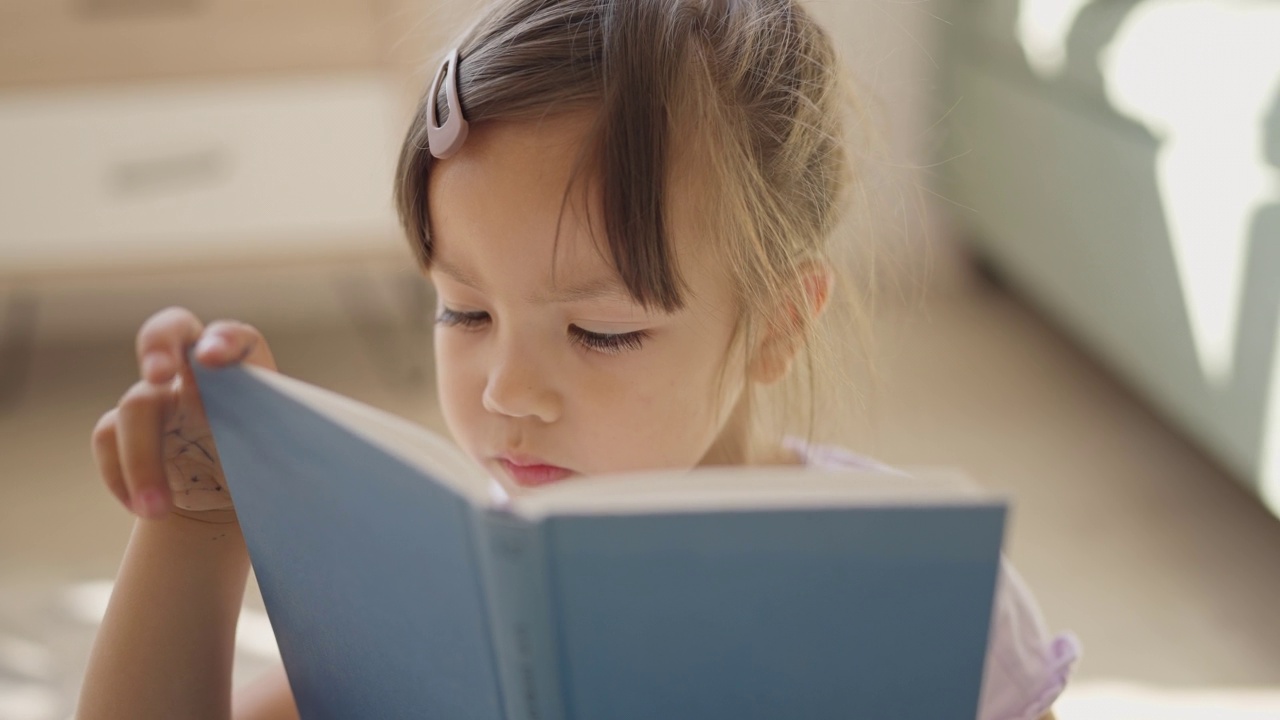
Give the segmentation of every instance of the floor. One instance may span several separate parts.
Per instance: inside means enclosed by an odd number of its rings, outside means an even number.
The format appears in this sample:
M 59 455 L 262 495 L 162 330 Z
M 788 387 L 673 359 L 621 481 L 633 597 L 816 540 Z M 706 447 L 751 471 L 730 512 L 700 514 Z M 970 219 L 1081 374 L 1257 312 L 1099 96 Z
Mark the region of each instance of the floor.
M 998 289 L 966 279 L 919 301 L 885 303 L 875 315 L 874 361 L 880 378 L 867 386 L 867 406 L 853 414 L 837 438 L 895 465 L 957 465 L 985 485 L 1010 493 L 1016 504 L 1008 551 L 1038 596 L 1050 626 L 1077 632 L 1086 649 L 1075 680 L 1057 706 L 1061 720 L 1171 718 L 1230 720 L 1280 718 L 1280 572 L 1280 521 L 1034 313 Z M 89 432 L 97 419 L 136 378 L 130 330 L 104 336 L 37 339 L 33 368 L 18 404 L 0 410 L 0 720 L 59 720 L 70 716 L 85 659 L 132 522 L 99 483 L 89 449 Z M 336 312 L 332 321 L 300 330 L 266 319 L 258 323 L 267 334 L 283 371 L 437 427 L 428 370 L 409 359 L 427 351 L 425 336 L 388 323 L 350 322 L 357 314 Z M 274 661 L 276 652 L 260 599 L 251 588 L 240 630 L 235 682 L 242 683 Z

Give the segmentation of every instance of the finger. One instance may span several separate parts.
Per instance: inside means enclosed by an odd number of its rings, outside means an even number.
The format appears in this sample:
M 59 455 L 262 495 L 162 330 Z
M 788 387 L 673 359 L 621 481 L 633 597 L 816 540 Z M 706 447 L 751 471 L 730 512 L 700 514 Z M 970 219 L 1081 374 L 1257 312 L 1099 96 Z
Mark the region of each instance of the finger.
M 275 370 L 277 365 L 262 333 L 251 325 L 235 320 L 217 320 L 207 326 L 195 348 L 195 357 L 199 362 L 212 366 L 220 366 L 242 362 Z
M 168 388 L 142 381 L 137 383 L 126 392 L 119 405 L 116 435 L 120 466 L 123 472 L 131 509 L 138 514 L 150 518 L 162 517 L 169 511 L 170 495 L 162 459 L 162 425 L 168 398 L 172 391 Z
M 130 507 L 129 496 L 119 459 L 116 428 L 118 413 L 114 408 L 102 416 L 93 430 L 91 446 L 94 457 L 98 464 L 101 476 L 110 491 L 126 508 Z
M 185 349 L 199 338 L 204 326 L 191 311 L 180 307 L 169 307 L 154 314 L 141 326 L 136 339 L 136 349 L 141 377 L 152 383 L 160 384 L 169 382 L 186 362 Z

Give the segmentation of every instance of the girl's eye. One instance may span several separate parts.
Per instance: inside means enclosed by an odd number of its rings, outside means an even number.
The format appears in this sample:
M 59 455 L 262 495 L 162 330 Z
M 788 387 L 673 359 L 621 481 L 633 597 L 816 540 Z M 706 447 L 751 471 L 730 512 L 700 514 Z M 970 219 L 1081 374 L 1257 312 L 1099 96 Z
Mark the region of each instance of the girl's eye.
M 615 334 L 598 333 L 585 330 L 570 324 L 569 329 L 570 337 L 577 343 L 588 349 L 608 354 L 614 355 L 631 350 L 638 350 L 649 336 L 649 331 L 644 330 Z
M 437 324 L 445 326 L 458 326 L 469 329 L 475 329 L 488 322 L 489 316 L 487 312 L 480 311 L 474 312 L 464 312 L 456 311 L 443 307 L 436 319 Z

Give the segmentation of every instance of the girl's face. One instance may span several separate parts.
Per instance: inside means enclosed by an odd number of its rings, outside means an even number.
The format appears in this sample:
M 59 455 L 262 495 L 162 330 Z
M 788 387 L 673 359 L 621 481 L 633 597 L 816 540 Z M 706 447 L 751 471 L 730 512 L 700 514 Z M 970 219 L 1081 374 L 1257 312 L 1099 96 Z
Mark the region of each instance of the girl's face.
M 446 423 L 460 446 L 510 489 L 534 487 L 577 475 L 659 468 L 687 469 L 703 462 L 736 463 L 743 432 L 740 421 L 729 422 L 745 381 L 739 363 L 729 362 L 736 312 L 732 289 L 708 247 L 690 234 L 692 206 L 676 201 L 668 214 L 686 289 L 686 307 L 673 313 L 645 309 L 630 297 L 604 251 L 593 240 L 586 217 L 590 211 L 595 229 L 604 227 L 598 208 L 581 208 L 581 192 L 573 192 L 562 216 L 565 190 L 590 118 L 569 115 L 536 123 L 492 124 L 473 130 L 461 152 L 434 168 L 428 189 L 433 248 L 429 275 L 439 294 L 435 346 L 439 395 Z

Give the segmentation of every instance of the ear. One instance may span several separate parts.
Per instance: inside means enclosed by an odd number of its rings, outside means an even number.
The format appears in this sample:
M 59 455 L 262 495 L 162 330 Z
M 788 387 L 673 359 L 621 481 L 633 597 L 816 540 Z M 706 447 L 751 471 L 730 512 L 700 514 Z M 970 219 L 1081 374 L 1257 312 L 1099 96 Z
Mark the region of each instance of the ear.
M 748 367 L 748 376 L 752 381 L 764 384 L 772 384 L 783 378 L 788 372 L 793 361 L 801 348 L 807 330 L 818 318 L 827 305 L 835 275 L 826 263 L 818 261 L 806 261 L 800 267 L 795 279 L 800 284 L 802 303 L 788 302 L 777 309 L 778 313 L 766 325 L 769 329 L 755 349 Z

